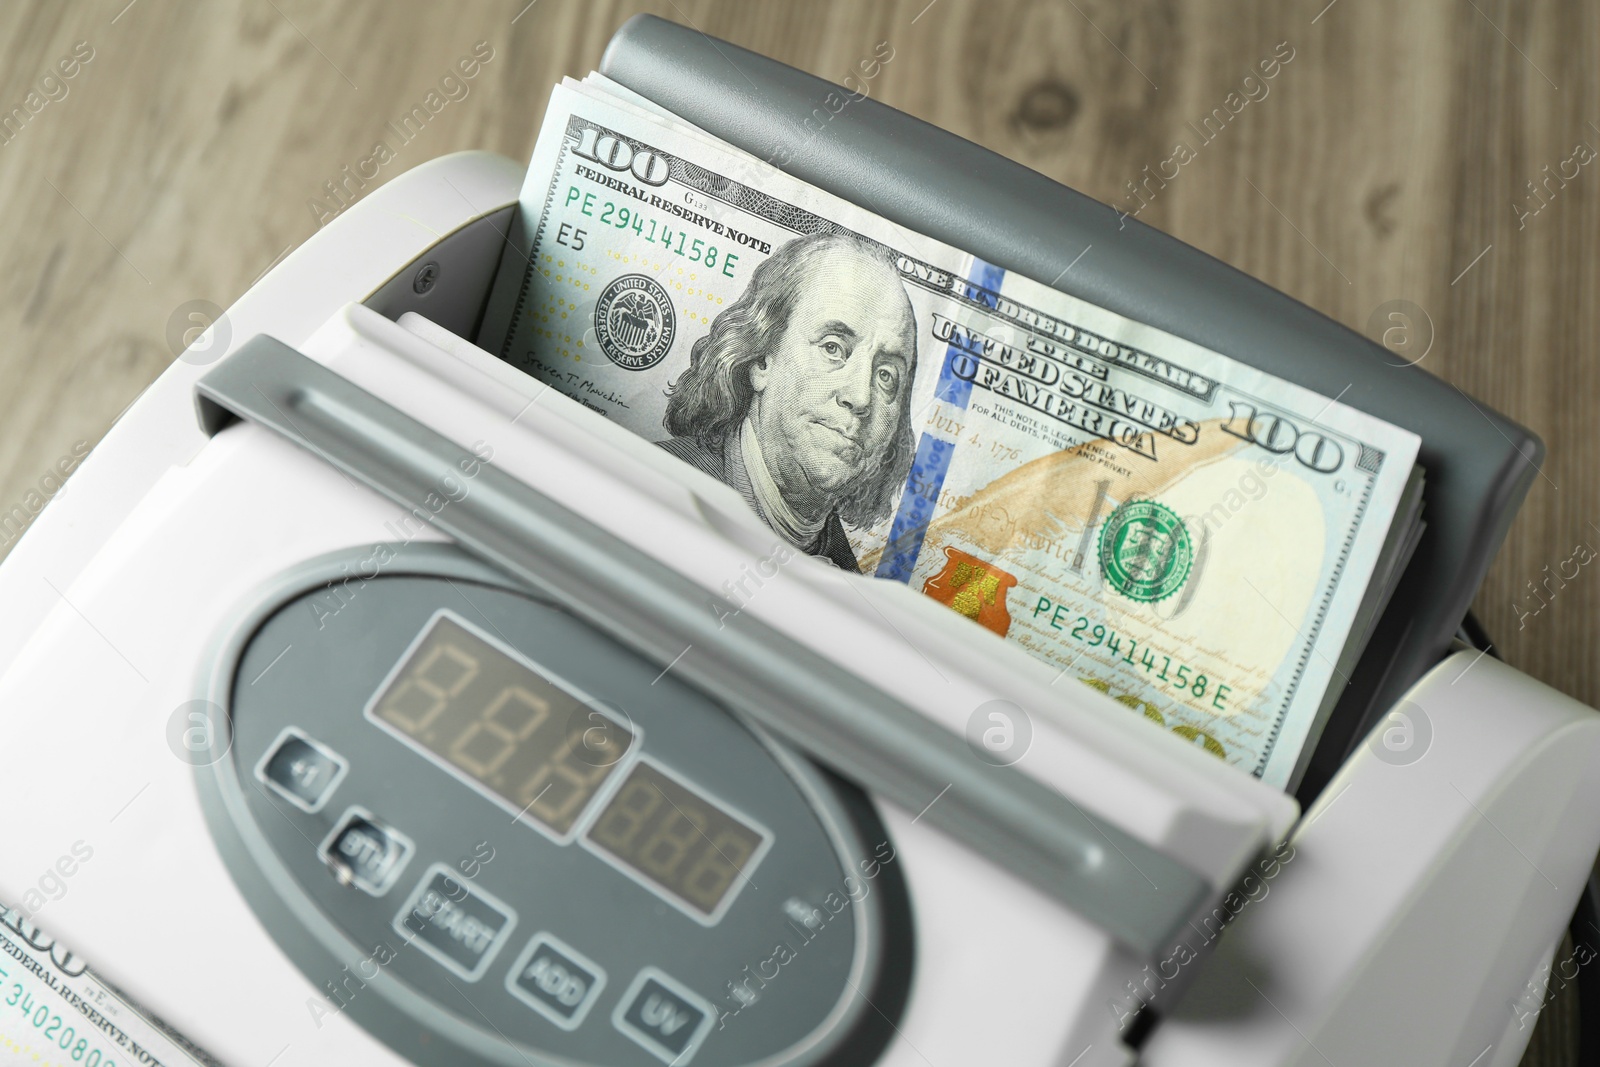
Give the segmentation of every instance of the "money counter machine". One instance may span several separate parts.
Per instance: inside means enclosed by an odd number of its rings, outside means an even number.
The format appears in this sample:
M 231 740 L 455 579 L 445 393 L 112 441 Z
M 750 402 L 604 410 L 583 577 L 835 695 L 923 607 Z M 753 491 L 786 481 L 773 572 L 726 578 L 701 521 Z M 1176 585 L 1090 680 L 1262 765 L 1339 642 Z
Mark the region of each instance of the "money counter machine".
M 604 57 L 604 74 L 726 142 L 906 228 L 1369 412 L 1420 436 L 1427 526 L 1292 794 L 1263 782 L 1052 669 L 905 584 L 848 575 L 803 556 L 772 566 L 772 537 L 734 491 L 473 345 L 515 215 L 522 167 L 483 152 L 433 160 L 379 188 L 270 271 L 124 414 L 0 568 L 0 719 L 8 816 L 0 853 L 0 1059 L 6 1062 L 312 1064 L 1006 1067 L 1517 1064 L 1542 1001 L 1572 962 L 1559 948 L 1600 844 L 1600 716 L 1454 638 L 1543 453 L 1529 431 L 1278 292 L 1028 170 L 868 99 L 852 100 L 815 136 L 805 122 L 839 88 L 654 18 L 622 28 Z M 438 729 L 469 661 L 500 702 L 517 702 L 546 787 L 520 810 L 468 761 L 445 759 Z M 633 834 L 665 799 L 699 835 Z M 729 600 L 730 578 L 755 574 L 760 591 Z

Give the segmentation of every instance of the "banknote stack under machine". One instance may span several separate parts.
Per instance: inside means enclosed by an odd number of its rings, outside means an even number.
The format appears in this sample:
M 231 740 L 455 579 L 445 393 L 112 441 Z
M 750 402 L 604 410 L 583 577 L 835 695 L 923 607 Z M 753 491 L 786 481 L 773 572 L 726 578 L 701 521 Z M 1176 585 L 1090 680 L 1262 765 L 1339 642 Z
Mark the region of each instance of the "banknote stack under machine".
M 1041 1067 L 1391 1063 L 1513 1067 L 1551 990 L 1592 958 L 1557 951 L 1600 842 L 1600 715 L 1452 639 L 1543 452 L 1528 431 L 1277 292 L 1025 169 L 864 97 L 887 42 L 840 88 L 691 31 L 644 17 L 618 31 L 598 74 L 557 88 L 530 166 L 469 152 L 418 166 L 353 206 L 258 282 L 124 414 L 0 567 L 0 757 L 11 818 L 0 850 L 0 1060 L 91 1064 L 966 1065 Z

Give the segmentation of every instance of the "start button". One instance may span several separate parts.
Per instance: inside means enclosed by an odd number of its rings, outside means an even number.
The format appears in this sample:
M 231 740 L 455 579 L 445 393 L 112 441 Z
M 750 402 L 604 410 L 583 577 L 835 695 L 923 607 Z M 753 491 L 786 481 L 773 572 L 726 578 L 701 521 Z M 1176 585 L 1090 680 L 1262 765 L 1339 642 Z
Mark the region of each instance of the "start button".
M 394 921 L 394 927 L 408 943 L 417 945 L 438 962 L 467 981 L 477 981 L 507 939 L 517 919 L 511 908 L 458 876 L 449 866 L 438 862 L 429 868 Z

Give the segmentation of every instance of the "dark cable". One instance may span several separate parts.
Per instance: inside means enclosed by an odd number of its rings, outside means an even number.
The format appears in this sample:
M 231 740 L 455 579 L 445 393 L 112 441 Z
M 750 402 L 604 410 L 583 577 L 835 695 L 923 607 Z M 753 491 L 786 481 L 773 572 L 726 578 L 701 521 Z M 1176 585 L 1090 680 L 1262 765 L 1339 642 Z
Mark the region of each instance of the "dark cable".
M 1504 659 L 1499 650 L 1491 641 L 1482 625 L 1474 614 L 1470 610 L 1464 618 L 1457 634 L 1479 651 L 1486 651 L 1497 659 Z
M 1600 1064 L 1600 975 L 1594 967 L 1580 966 L 1577 978 L 1577 1006 L 1579 1037 L 1579 1064 Z M 1570 931 L 1575 953 L 1582 947 L 1588 950 L 1587 957 L 1579 957 L 1584 964 L 1592 963 L 1600 942 L 1600 875 L 1591 870 L 1572 921 Z

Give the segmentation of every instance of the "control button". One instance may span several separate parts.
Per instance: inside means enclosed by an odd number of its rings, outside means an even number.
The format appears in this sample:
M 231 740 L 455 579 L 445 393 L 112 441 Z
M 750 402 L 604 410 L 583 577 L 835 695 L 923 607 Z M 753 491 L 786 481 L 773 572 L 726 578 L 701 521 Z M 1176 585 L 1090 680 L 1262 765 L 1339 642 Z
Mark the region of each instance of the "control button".
M 454 869 L 442 863 L 434 863 L 425 874 L 393 922 L 396 932 L 468 982 L 478 980 L 509 936 L 516 921 L 514 911 L 458 874 Z
M 602 969 L 548 932 L 541 932 L 532 939 L 508 974 L 506 984 L 507 990 L 564 1030 L 574 1030 L 580 1025 L 605 985 L 605 974 Z
M 278 794 L 308 813 L 315 813 L 323 807 L 348 770 L 349 764 L 343 757 L 292 725 L 283 730 L 254 770 L 257 778 Z
M 374 896 L 381 896 L 390 889 L 413 851 L 412 842 L 404 835 L 376 820 L 372 813 L 358 806 L 349 808 L 319 848 L 319 854 L 341 884 L 353 885 Z
M 712 1005 L 657 968 L 647 967 L 640 971 L 614 1010 L 612 1021 L 618 1030 L 673 1067 L 681 1067 L 688 1063 L 703 1041 L 715 1017 L 715 1011 Z

